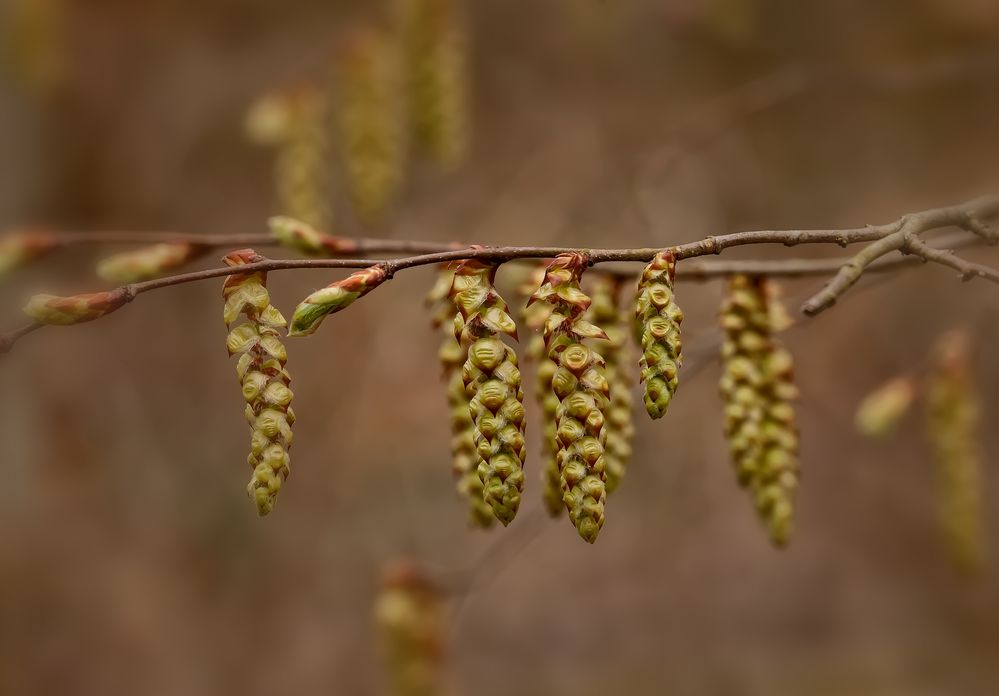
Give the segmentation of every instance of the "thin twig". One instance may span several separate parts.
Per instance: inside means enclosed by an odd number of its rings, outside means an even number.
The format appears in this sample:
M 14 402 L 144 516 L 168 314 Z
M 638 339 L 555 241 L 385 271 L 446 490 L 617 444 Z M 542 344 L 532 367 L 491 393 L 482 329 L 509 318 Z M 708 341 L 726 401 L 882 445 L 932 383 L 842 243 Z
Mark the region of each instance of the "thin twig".
M 710 264 L 702 263 L 691 269 L 689 277 L 699 279 L 742 273 L 795 276 L 827 273 L 831 264 L 839 264 L 839 270 L 831 283 L 804 305 L 805 314 L 812 315 L 833 304 L 866 270 L 879 264 L 887 253 L 905 248 L 916 254 L 923 247 L 911 247 L 916 235 L 935 229 L 955 226 L 980 234 L 983 220 L 999 215 L 999 196 L 988 196 L 959 205 L 909 214 L 889 224 L 838 230 L 766 230 L 731 233 L 671 247 L 678 261 L 722 253 L 726 248 L 757 244 L 781 244 L 787 246 L 806 244 L 835 244 L 843 246 L 861 242 L 874 242 L 845 264 L 840 260 L 791 259 L 780 261 L 744 261 Z M 616 249 L 582 249 L 571 247 L 506 246 L 502 247 L 474 246 L 386 260 L 370 259 L 321 259 L 267 260 L 235 267 L 228 266 L 180 274 L 124 286 L 121 291 L 130 298 L 158 289 L 241 273 L 305 269 L 362 268 L 379 265 L 391 276 L 400 271 L 421 266 L 475 259 L 500 263 L 520 259 L 549 258 L 568 252 L 584 252 L 592 264 L 611 262 L 648 262 L 661 248 Z M 0 352 L 6 352 L 18 339 L 37 328 L 30 325 L 0 336 Z M 991 278 L 995 271 L 961 261 L 961 273 Z

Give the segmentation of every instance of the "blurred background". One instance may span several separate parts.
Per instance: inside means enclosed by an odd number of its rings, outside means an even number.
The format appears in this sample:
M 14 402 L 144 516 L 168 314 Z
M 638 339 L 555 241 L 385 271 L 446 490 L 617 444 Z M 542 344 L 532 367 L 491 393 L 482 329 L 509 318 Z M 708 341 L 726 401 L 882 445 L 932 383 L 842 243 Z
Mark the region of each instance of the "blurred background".
M 508 529 L 472 530 L 451 480 L 447 405 L 435 355 L 439 341 L 418 301 L 434 281 L 432 268 L 405 273 L 307 339 L 288 340 L 297 418 L 291 477 L 272 516 L 261 521 L 244 494 L 248 431 L 221 320 L 220 282 L 193 284 L 149 295 L 107 321 L 30 335 L 0 365 L 0 694 L 377 694 L 387 690 L 372 613 L 384 564 L 410 557 L 455 586 L 446 627 L 447 694 L 508 694 L 929 695 L 994 693 L 999 682 L 999 584 L 991 568 L 972 578 L 953 567 L 940 533 L 932 458 L 918 411 L 888 440 L 873 442 L 854 432 L 853 413 L 863 396 L 894 375 L 920 369 L 940 332 L 961 325 L 976 336 L 975 382 L 983 402 L 986 521 L 992 558 L 999 556 L 999 485 L 989 469 L 998 454 L 997 291 L 934 266 L 913 269 L 859 287 L 832 310 L 785 335 L 798 363 L 804 476 L 791 548 L 774 551 L 733 477 L 721 431 L 718 367 L 707 350 L 690 354 L 670 416 L 654 423 L 640 414 L 630 475 L 609 502 L 607 524 L 594 547 L 581 542 L 566 519 L 549 523 L 538 498 L 536 412 L 530 409 L 528 491 L 519 518 Z M 547 0 L 467 0 L 461 10 L 471 92 L 467 156 L 442 168 L 414 156 L 388 209 L 368 218 L 355 213 L 339 167 L 329 188 L 330 231 L 339 234 L 450 241 L 598 246 L 662 246 L 741 229 L 852 227 L 999 191 L 999 5 L 989 0 Z M 5 71 L 0 79 L 0 227 L 41 224 L 67 230 L 173 230 L 202 233 L 264 232 L 266 218 L 283 211 L 274 187 L 275 152 L 247 138 L 246 115 L 262 95 L 304 83 L 326 86 L 355 27 L 384 22 L 386 7 L 365 1 L 4 0 L 0 19 Z M 11 327 L 31 291 L 80 292 L 105 287 L 92 268 L 111 248 L 78 247 L 1 282 L 0 318 Z M 690 283 L 678 288 L 688 347 L 711 345 L 722 285 Z M 272 298 L 287 314 L 304 295 L 343 274 L 307 271 L 272 274 Z M 753 248 L 725 253 L 735 259 L 844 253 L 837 249 Z M 788 282 L 784 295 L 794 304 L 824 281 Z M 968 254 L 995 265 L 995 250 Z

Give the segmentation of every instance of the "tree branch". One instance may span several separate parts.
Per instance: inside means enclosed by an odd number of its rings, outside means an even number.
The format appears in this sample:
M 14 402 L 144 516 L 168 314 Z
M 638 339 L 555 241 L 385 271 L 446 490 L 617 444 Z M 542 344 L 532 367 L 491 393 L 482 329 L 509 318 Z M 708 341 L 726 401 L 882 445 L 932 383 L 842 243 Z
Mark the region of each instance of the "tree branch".
M 679 275 L 692 280 L 703 280 L 740 273 L 792 277 L 827 274 L 838 268 L 832 281 L 803 306 L 804 313 L 813 315 L 830 306 L 868 270 L 886 270 L 903 266 L 914 256 L 946 265 L 959 271 L 964 279 L 981 276 L 999 283 L 999 272 L 958 258 L 951 252 L 929 246 L 917 236 L 935 229 L 955 226 L 972 233 L 948 239 L 951 245 L 965 245 L 979 238 L 992 241 L 992 233 L 982 222 L 999 214 L 999 196 L 987 196 L 959 205 L 909 214 L 896 221 L 882 225 L 838 230 L 765 230 L 730 233 L 672 247 L 678 261 L 719 254 L 730 247 L 760 244 L 781 244 L 789 247 L 804 244 L 836 244 L 842 246 L 864 242 L 873 242 L 845 263 L 840 259 L 794 259 L 759 261 L 701 262 L 679 266 Z M 612 262 L 649 262 L 662 248 L 608 249 L 580 249 L 575 247 L 475 246 L 464 248 L 420 242 L 398 241 L 413 248 L 430 247 L 432 252 L 385 260 L 356 258 L 331 259 L 269 259 L 236 267 L 227 266 L 180 274 L 123 286 L 120 291 L 130 297 L 173 286 L 237 274 L 286 270 L 382 267 L 390 277 L 399 271 L 422 266 L 473 259 L 502 263 L 522 259 L 551 258 L 563 253 L 585 252 L 593 264 Z M 30 324 L 5 334 L 0 334 L 0 353 L 9 351 L 17 340 L 39 328 L 39 324 Z M 893 251 L 901 251 L 912 256 L 887 261 L 883 257 Z M 246 241 L 246 237 L 224 237 L 226 241 Z M 389 240 L 356 240 L 360 243 L 372 241 L 378 244 Z

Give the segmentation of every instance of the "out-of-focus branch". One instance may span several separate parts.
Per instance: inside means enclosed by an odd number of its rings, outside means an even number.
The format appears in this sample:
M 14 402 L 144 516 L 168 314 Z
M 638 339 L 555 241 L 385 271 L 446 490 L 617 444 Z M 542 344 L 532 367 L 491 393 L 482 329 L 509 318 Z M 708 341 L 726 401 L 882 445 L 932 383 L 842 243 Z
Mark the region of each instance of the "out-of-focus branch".
M 961 205 L 925 211 L 904 216 L 888 227 L 887 232 L 878 236 L 875 241 L 856 255 L 841 267 L 829 284 L 805 303 L 801 310 L 812 317 L 835 304 L 839 297 L 851 287 L 872 264 L 887 254 L 897 251 L 921 257 L 928 261 L 943 263 L 959 270 L 965 279 L 979 276 L 994 279 L 995 271 L 959 259 L 950 252 L 929 247 L 918 237 L 923 233 L 944 227 L 959 227 L 977 235 L 990 243 L 997 242 L 996 236 L 984 221 L 999 214 L 999 197 L 990 196 L 981 198 Z

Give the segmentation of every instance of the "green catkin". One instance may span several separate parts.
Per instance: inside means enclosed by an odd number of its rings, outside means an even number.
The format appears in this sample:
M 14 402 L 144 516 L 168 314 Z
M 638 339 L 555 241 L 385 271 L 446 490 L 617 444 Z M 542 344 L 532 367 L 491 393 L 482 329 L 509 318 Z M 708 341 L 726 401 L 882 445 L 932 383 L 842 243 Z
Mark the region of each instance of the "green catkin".
M 965 332 L 954 331 L 943 336 L 937 349 L 935 364 L 930 373 L 927 385 L 927 428 L 936 462 L 939 512 L 944 537 L 951 556 L 960 569 L 968 573 L 980 572 L 986 561 L 986 546 L 983 519 L 982 479 L 983 475 L 979 438 L 980 423 L 979 404 L 973 388 L 973 378 L 970 372 L 969 337 Z
M 609 340 L 600 343 L 598 350 L 604 359 L 610 392 L 610 403 L 607 412 L 607 443 L 606 447 L 607 493 L 612 494 L 620 484 L 626 472 L 632 451 L 631 441 L 634 436 L 632 378 L 629 372 L 630 357 L 629 322 L 626 313 L 620 311 L 619 302 L 623 282 L 619 277 L 608 275 L 596 276 L 592 291 L 592 303 L 586 315 L 587 319 L 604 329 Z
M 556 414 L 559 402 L 550 385 L 558 366 L 547 356 L 543 331 L 546 322 L 552 311 L 552 306 L 543 302 L 526 305 L 522 313 L 524 323 L 532 333 L 525 350 L 525 359 L 535 364 L 535 398 L 542 416 L 543 435 L 542 439 L 541 463 L 539 467 L 543 503 L 548 514 L 554 518 L 560 517 L 565 511 L 556 454 L 555 444 L 557 433 Z M 521 288 L 521 295 L 528 297 L 543 283 L 547 264 L 536 268 Z
M 605 449 L 607 434 L 604 414 L 608 406 L 609 385 L 604 373 L 604 361 L 598 353 L 584 343 L 585 339 L 607 339 L 603 330 L 581 317 L 592 302 L 580 287 L 580 279 L 588 264 L 588 258 L 580 252 L 558 255 L 548 267 L 543 284 L 532 296 L 532 301 L 543 301 L 553 308 L 545 324 L 544 334 L 548 356 L 557 366 L 550 386 L 558 400 L 555 448 L 563 500 L 572 522 L 583 539 L 590 543 L 595 541 L 604 523 L 607 479 Z
M 497 265 L 468 259 L 457 266 L 450 296 L 458 312 L 455 321 L 455 334 L 466 355 L 462 374 L 474 428 L 474 438 L 479 461 L 477 469 L 483 488 L 483 498 L 500 522 L 507 526 L 514 518 L 519 508 L 524 485 L 523 467 L 526 455 L 524 436 L 526 422 L 520 373 L 515 351 L 499 338 L 504 334 L 517 339 L 516 325 L 508 312 L 507 305 L 495 290 L 494 281 Z
M 763 278 L 737 275 L 730 278 L 728 294 L 722 306 L 721 323 L 724 333 L 722 349 L 723 373 L 720 390 L 725 406 L 725 429 L 739 483 L 750 490 L 758 513 L 775 545 L 784 546 L 789 540 L 792 528 L 793 500 L 799 479 L 798 439 L 793 402 L 798 396 L 793 377 L 793 361 L 789 352 L 781 346 L 774 336 L 781 314 L 773 309 L 774 292 Z
M 641 378 L 645 386 L 644 402 L 649 416 L 654 419 L 662 418 L 666 413 L 678 386 L 679 371 L 682 361 L 681 325 L 684 314 L 675 301 L 674 286 L 676 260 L 672 251 L 666 250 L 658 253 L 644 270 L 640 278 L 636 300 L 635 321 L 636 336 L 642 349 L 642 355 L 640 359 Z
M 391 35 L 380 29 L 367 28 L 356 30 L 345 38 L 336 69 L 338 96 L 336 119 L 340 135 L 340 144 L 349 192 L 359 218 L 368 225 L 380 219 L 398 192 L 404 176 L 407 134 L 399 50 Z
M 276 497 L 289 474 L 289 452 L 292 441 L 291 427 L 295 419 L 291 404 L 290 377 L 285 367 L 287 355 L 280 338 L 280 330 L 286 326 L 285 318 L 270 303 L 265 273 L 255 273 L 227 276 L 223 287 L 224 321 L 230 331 L 226 344 L 230 356 L 239 355 L 237 370 L 246 404 L 246 418 L 252 429 L 251 446 L 248 462 L 253 472 L 247 487 L 248 495 L 256 504 L 259 515 L 264 516 L 272 512 Z M 249 249 L 231 253 L 224 258 L 225 264 L 235 267 L 264 260 L 259 255 Z M 235 325 L 242 316 L 245 321 Z
M 414 563 L 400 562 L 389 568 L 384 574 L 381 590 L 375 603 L 374 614 L 385 657 L 391 696 L 437 696 L 443 692 L 443 671 L 446 613 L 441 589 Z
M 274 178 L 280 214 L 296 219 L 318 229 L 329 229 L 331 222 L 330 193 L 330 158 L 326 100 L 318 88 L 306 85 L 263 96 L 251 107 L 246 124 L 248 135 L 256 143 L 277 147 Z
M 474 427 L 461 369 L 466 356 L 455 336 L 453 319 L 455 308 L 449 297 L 454 277 L 454 269 L 445 264 L 439 271 L 436 282 L 426 298 L 427 305 L 433 308 L 432 325 L 435 329 L 444 329 L 445 336 L 437 354 L 442 366 L 442 374 L 447 383 L 447 395 L 450 412 L 452 468 L 459 496 L 468 502 L 470 524 L 477 527 L 490 528 L 496 519 L 484 499 L 482 483 L 478 476 L 478 457 L 474 440 Z
M 463 24 L 458 0 L 396 0 L 396 17 L 408 69 L 407 84 L 413 135 L 417 146 L 443 167 L 450 169 L 460 166 L 466 159 L 469 141 L 470 120 L 468 60 L 468 40 Z

